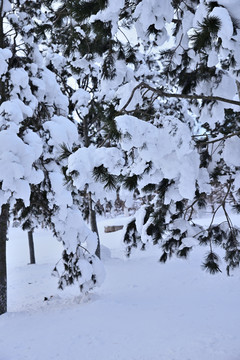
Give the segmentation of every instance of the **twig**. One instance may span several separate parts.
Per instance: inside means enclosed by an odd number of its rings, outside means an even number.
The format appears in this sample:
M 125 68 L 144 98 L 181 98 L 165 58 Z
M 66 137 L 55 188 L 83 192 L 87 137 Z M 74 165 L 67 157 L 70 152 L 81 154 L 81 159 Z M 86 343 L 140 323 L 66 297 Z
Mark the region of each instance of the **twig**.
M 123 35 L 126 39 L 129 44 L 130 44 L 130 42 L 128 38 L 125 33 L 124 33 L 120 27 L 118 27 L 118 29 Z
M 184 219 L 186 218 L 187 212 L 190 208 L 191 209 L 190 216 L 189 214 L 188 221 L 192 219 L 191 218 L 193 212 L 193 208 L 195 204 L 199 199 L 197 199 L 195 200 L 185 209 L 184 214 Z

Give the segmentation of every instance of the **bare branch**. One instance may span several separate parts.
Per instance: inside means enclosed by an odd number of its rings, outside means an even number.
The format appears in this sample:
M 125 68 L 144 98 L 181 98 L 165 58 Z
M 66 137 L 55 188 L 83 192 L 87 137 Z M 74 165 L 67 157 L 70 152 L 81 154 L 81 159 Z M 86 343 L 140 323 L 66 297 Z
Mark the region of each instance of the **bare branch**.
M 214 144 L 214 143 L 223 141 L 234 136 L 240 136 L 240 131 L 238 131 L 224 136 L 223 137 L 208 141 L 201 141 L 200 139 L 199 144 L 204 145 Z
M 240 101 L 229 99 L 218 96 L 209 96 L 201 94 L 187 94 L 173 93 L 169 93 L 161 89 L 155 88 L 152 86 L 143 82 L 141 82 L 136 86 L 134 87 L 131 94 L 129 98 L 125 104 L 121 109 L 119 112 L 125 112 L 128 106 L 132 100 L 136 91 L 139 89 L 147 89 L 151 91 L 161 97 L 172 98 L 184 99 L 191 100 L 200 100 L 215 101 L 219 101 L 234 105 L 236 105 L 240 106 Z
M 141 88 L 147 88 L 152 91 L 156 93 L 160 96 L 162 97 L 175 98 L 179 98 L 193 100 L 200 100 L 215 101 L 219 101 L 231 104 L 240 106 L 240 101 L 238 101 L 217 96 L 208 96 L 201 94 L 191 94 L 193 95 L 188 94 L 170 93 L 168 93 L 160 89 L 157 89 L 145 83 L 141 83 Z

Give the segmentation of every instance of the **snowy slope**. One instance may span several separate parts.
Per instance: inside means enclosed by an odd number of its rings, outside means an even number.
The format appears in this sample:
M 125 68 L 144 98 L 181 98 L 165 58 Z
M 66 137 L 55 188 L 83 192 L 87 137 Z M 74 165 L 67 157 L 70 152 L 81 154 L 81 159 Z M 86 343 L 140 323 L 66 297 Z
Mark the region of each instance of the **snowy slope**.
M 224 273 L 213 276 L 204 273 L 200 267 L 200 256 L 198 252 L 192 254 L 190 260 L 173 260 L 165 265 L 159 264 L 157 260 L 159 255 L 157 249 L 151 249 L 147 252 L 135 252 L 130 260 L 124 258 L 122 245 L 120 241 L 121 231 L 114 233 L 104 234 L 103 225 L 124 223 L 124 219 L 119 218 L 100 222 L 100 232 L 103 244 L 111 249 L 111 256 L 104 250 L 106 279 L 102 287 L 80 300 L 78 290 L 74 287 L 63 292 L 56 290 L 56 280 L 49 275 L 56 261 L 60 258 L 61 246 L 45 230 L 39 230 L 35 235 L 37 265 L 26 265 L 28 261 L 27 235 L 13 228 L 9 235 L 8 250 L 9 312 L 0 317 L 0 360 L 112 360 L 240 360 L 240 335 L 239 331 L 240 317 L 239 305 L 240 301 L 239 271 L 229 278 Z M 43 301 L 45 296 L 49 298 L 53 296 L 49 301 Z

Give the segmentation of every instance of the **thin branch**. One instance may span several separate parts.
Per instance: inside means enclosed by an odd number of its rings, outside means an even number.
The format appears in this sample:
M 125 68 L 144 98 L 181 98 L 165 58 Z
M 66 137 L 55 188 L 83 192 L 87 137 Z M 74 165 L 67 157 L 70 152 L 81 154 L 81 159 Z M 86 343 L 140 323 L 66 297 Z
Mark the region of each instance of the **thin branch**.
M 230 231 L 232 234 L 236 242 L 237 238 L 236 240 L 236 235 L 235 233 L 233 224 L 229 215 L 226 209 L 226 200 L 231 188 L 232 182 L 230 182 L 229 185 L 227 193 L 223 201 L 222 206 L 227 222 L 229 227 Z
M 193 140 L 194 138 L 203 137 L 207 137 L 210 135 L 206 133 L 202 134 L 196 134 L 192 135 Z
M 139 89 L 147 89 L 157 94 L 161 97 L 174 98 L 193 100 L 200 100 L 215 101 L 219 101 L 234 105 L 236 105 L 240 106 L 240 101 L 232 100 L 233 99 L 228 99 L 218 96 L 208 96 L 201 94 L 190 94 L 170 93 L 166 92 L 161 89 L 155 88 L 152 86 L 143 82 L 141 82 L 136 86 L 134 87 L 130 96 L 125 104 L 121 109 L 119 112 L 124 112 L 132 100 L 134 96 L 136 91 Z
M 174 49 L 170 58 L 169 59 L 169 63 L 171 63 L 176 52 L 179 47 L 182 47 L 181 42 L 182 44 L 183 35 L 182 33 L 180 40 L 178 44 Z M 163 54 L 165 54 L 169 51 L 167 50 L 162 53 Z
M 226 200 L 229 194 L 231 189 L 232 182 L 231 180 L 228 186 L 227 191 L 222 201 L 213 212 L 210 224 L 207 229 L 204 229 L 199 232 L 192 237 L 196 237 L 200 234 L 205 232 L 206 231 L 209 235 L 210 229 L 211 229 L 216 215 L 219 209 L 222 207 L 224 211 L 226 217 L 226 221 L 224 221 L 221 223 L 227 222 L 231 231 L 233 231 L 233 228 L 231 224 L 231 220 L 229 217 L 229 216 L 226 211 L 225 206 Z M 210 249 L 211 253 L 213 251 L 212 246 L 212 241 L 210 237 L 209 240 Z M 185 210 L 187 210 L 193 206 L 196 201 L 195 201 Z
M 199 199 L 195 199 L 184 211 L 184 219 L 186 218 L 188 210 L 191 209 L 189 217 L 188 216 L 188 221 L 191 220 L 192 214 L 194 209 L 194 205 L 198 202 Z
M 210 224 L 209 229 L 210 229 L 212 225 L 216 214 L 219 209 L 219 208 L 224 206 L 227 198 L 230 192 L 231 187 L 232 183 L 233 182 L 230 182 L 226 193 L 224 197 L 222 202 L 221 203 L 216 209 L 213 214 L 212 220 Z
M 110 134 L 109 134 L 103 139 L 102 143 L 97 147 L 99 148 L 103 147 L 107 141 L 110 137 Z
M 13 28 L 11 28 L 11 29 L 5 32 L 4 35 L 7 36 L 8 36 L 8 34 L 12 32 L 16 33 L 15 29 Z M 13 35 L 12 34 L 12 36 L 13 36 Z
M 224 211 L 224 209 L 226 200 L 230 192 L 232 182 L 230 182 L 226 193 L 222 202 L 221 203 L 216 209 L 213 214 L 213 216 L 210 224 L 207 231 L 208 231 L 208 234 L 211 228 L 215 217 L 218 210 L 222 207 Z M 210 239 L 210 249 L 212 253 L 212 241 L 210 237 L 209 241 Z M 226 217 L 228 224 L 229 224 L 227 216 Z
M 118 29 L 123 35 L 126 39 L 129 44 L 130 44 L 130 42 L 128 38 L 125 33 L 124 33 L 120 27 L 118 27 Z
M 214 143 L 223 141 L 224 140 L 225 140 L 234 136 L 238 136 L 240 135 L 240 131 L 235 132 L 228 135 L 223 136 L 223 137 L 208 141 L 206 141 L 202 142 L 200 139 L 199 144 L 204 145 L 214 144 Z
M 208 96 L 201 94 L 191 94 L 193 95 L 188 94 L 170 93 L 168 93 L 160 89 L 157 89 L 143 82 L 141 85 L 142 88 L 147 88 L 152 91 L 158 94 L 162 97 L 175 98 L 180 98 L 192 100 L 200 100 L 215 101 L 219 101 L 235 105 L 239 105 L 240 107 L 240 101 L 232 100 L 233 99 L 228 99 L 218 96 Z

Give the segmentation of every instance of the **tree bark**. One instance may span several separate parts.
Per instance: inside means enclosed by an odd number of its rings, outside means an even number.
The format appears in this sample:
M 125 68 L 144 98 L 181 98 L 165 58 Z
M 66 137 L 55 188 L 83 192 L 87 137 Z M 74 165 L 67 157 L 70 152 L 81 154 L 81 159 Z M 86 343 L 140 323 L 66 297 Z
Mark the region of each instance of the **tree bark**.
M 0 1 L 0 48 L 5 48 L 4 39 L 3 21 L 3 1 L 4 0 Z M 5 88 L 4 83 L 1 79 L 0 82 L 0 104 L 6 100 L 5 92 Z
M 100 244 L 100 240 L 98 231 L 96 217 L 96 213 L 94 209 L 93 208 L 93 204 L 92 200 L 91 193 L 89 193 L 89 217 L 91 230 L 95 233 L 96 233 L 98 241 L 96 252 L 95 251 L 96 256 L 98 256 L 99 260 L 101 257 Z
M 89 147 L 90 146 L 89 131 L 88 126 L 88 122 L 86 118 L 84 118 L 83 123 L 84 139 L 84 141 L 85 147 Z
M 28 232 L 28 236 L 29 248 L 30 260 L 30 264 L 34 264 L 36 263 L 35 258 L 34 242 L 33 239 L 33 231 L 31 230 L 29 231 Z
M 8 227 L 9 211 L 9 206 L 8 204 L 4 204 L 1 209 L 0 220 L 0 315 L 5 313 L 6 311 L 7 313 L 7 270 L 6 249 L 7 231 Z

